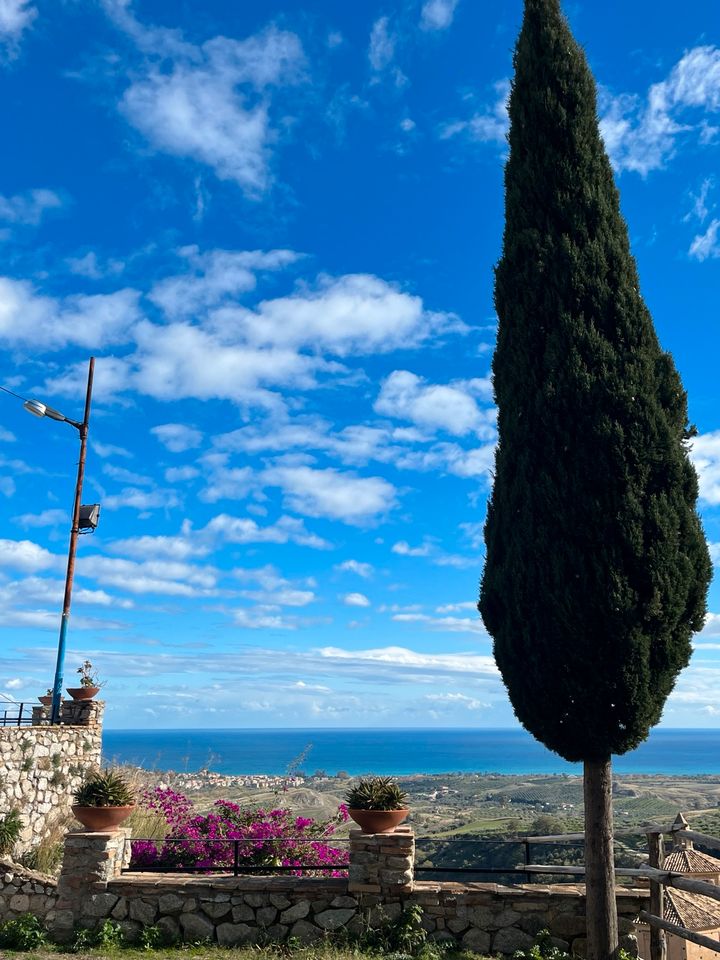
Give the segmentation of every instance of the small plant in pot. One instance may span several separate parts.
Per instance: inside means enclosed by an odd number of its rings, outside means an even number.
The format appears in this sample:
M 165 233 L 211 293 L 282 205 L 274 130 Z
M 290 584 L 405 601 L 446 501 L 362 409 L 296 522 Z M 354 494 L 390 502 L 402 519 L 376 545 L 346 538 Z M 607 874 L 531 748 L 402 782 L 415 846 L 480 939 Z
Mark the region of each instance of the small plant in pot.
M 126 820 L 135 808 L 135 797 L 126 780 L 112 771 L 101 771 L 90 775 L 74 794 L 73 815 L 90 831 L 105 831 L 118 826 Z
M 74 700 L 89 700 L 96 696 L 103 684 L 99 679 L 96 671 L 91 661 L 85 660 L 76 671 L 80 676 L 80 686 L 74 688 L 70 687 L 66 689 L 68 693 Z
M 361 779 L 347 791 L 345 800 L 348 806 L 348 814 L 361 828 L 366 833 L 384 833 L 391 832 L 407 817 L 409 810 L 406 803 L 407 795 L 391 777 L 373 777 Z
M 53 693 L 52 688 L 48 688 L 45 695 L 37 697 L 39 701 L 43 706 L 48 707 L 52 705 Z

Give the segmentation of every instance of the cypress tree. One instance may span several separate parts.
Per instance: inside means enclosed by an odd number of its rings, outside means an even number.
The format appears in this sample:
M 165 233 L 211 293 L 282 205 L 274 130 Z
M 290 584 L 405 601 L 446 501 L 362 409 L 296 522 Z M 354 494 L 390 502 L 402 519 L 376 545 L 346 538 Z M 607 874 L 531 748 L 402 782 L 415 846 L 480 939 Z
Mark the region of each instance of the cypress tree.
M 485 527 L 487 554 L 479 605 L 516 717 L 536 738 L 568 760 L 584 762 L 589 946 L 591 960 L 608 960 L 617 950 L 612 854 L 611 757 L 636 747 L 660 719 L 664 703 L 691 654 L 690 637 L 703 626 L 711 565 L 696 506 L 698 481 L 688 457 L 687 399 L 671 357 L 661 349 L 643 298 L 613 175 L 599 131 L 594 79 L 556 0 L 525 0 L 524 20 L 514 55 L 515 74 L 510 99 L 509 156 L 505 171 L 506 217 L 502 255 L 496 269 L 495 300 L 499 323 L 493 373 L 499 415 L 495 481 Z

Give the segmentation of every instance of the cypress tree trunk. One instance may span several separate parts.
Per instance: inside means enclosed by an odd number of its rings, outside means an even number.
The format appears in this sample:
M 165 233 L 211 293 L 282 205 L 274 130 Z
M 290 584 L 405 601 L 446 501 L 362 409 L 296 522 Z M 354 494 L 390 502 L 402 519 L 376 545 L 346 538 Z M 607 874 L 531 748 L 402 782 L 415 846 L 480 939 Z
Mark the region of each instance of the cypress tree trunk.
M 586 760 L 584 766 L 585 845 L 586 889 L 586 916 L 588 947 L 587 960 L 615 960 L 618 948 L 618 929 L 614 871 L 612 802 L 612 773 L 611 758 L 604 760 Z

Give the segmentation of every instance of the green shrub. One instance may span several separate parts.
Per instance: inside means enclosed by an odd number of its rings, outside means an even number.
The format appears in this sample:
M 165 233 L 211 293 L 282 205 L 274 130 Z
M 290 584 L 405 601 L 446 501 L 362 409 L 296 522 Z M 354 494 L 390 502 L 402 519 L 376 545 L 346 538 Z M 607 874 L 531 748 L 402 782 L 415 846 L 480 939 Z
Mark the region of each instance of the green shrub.
M 97 930 L 92 938 L 93 945 L 103 948 L 111 948 L 120 947 L 124 945 L 125 940 L 121 926 L 117 921 L 106 919 Z
M 0 923 L 0 946 L 14 950 L 27 951 L 35 949 L 43 945 L 47 939 L 45 931 L 39 919 L 31 913 L 26 913 L 14 919 Z
M 164 931 L 156 925 L 150 925 L 142 928 L 138 941 L 138 945 L 143 949 L 151 951 L 167 945 L 168 939 Z
M 0 855 L 6 855 L 11 854 L 14 847 L 20 836 L 23 826 L 23 822 L 17 809 L 11 809 L 4 817 L 0 818 Z

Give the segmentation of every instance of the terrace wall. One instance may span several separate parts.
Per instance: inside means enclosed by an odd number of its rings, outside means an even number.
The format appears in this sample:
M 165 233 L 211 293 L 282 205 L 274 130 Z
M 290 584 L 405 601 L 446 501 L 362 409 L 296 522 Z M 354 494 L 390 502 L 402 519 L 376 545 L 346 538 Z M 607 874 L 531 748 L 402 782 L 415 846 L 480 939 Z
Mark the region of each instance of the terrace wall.
M 408 906 L 420 905 L 423 925 L 432 940 L 453 940 L 474 952 L 508 954 L 530 945 L 539 929 L 548 928 L 559 946 L 583 955 L 585 942 L 585 894 L 582 885 L 502 885 L 491 883 L 418 882 L 413 880 L 414 837 L 406 827 L 391 835 L 366 835 L 357 830 L 351 832 L 349 878 L 180 875 L 122 872 L 128 856 L 127 831 L 68 834 L 55 911 L 49 926 L 56 939 L 68 940 L 75 925 L 94 928 L 107 918 L 118 921 L 129 940 L 137 937 L 144 926 L 158 925 L 170 939 L 198 940 L 210 939 L 226 946 L 293 939 L 309 942 L 341 930 L 356 934 L 397 919 Z M 625 947 L 634 953 L 636 941 L 630 938 L 638 912 L 647 904 L 647 890 L 621 890 L 618 894 L 618 911 Z
M 103 703 L 95 701 L 77 702 L 63 702 L 62 724 L 48 725 L 46 711 L 39 706 L 33 710 L 33 725 L 0 727 L 0 817 L 15 807 L 23 818 L 23 831 L 14 853 L 19 854 L 32 848 L 70 813 L 71 798 L 90 767 L 100 765 Z

